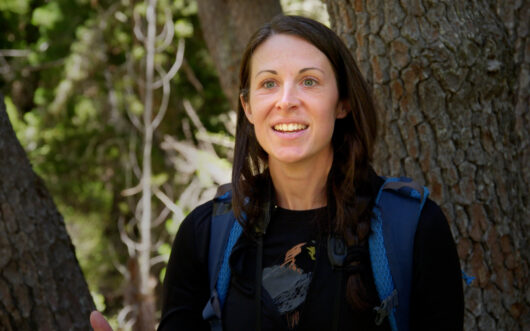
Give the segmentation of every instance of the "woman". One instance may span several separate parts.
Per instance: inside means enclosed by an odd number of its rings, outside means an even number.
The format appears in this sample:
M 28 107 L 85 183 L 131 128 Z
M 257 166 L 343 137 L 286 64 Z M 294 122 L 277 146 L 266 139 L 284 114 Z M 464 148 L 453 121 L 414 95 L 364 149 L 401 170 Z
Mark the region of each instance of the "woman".
M 371 169 L 370 164 L 376 133 L 376 111 L 367 86 L 347 48 L 333 31 L 311 19 L 293 16 L 279 16 L 258 30 L 251 39 L 243 56 L 240 73 L 240 98 L 232 181 L 232 210 L 245 231 L 232 250 L 230 261 L 232 280 L 222 312 L 224 330 L 332 330 L 375 330 L 390 330 L 388 319 L 376 326 L 373 309 L 380 304 L 368 255 L 368 242 L 374 199 L 383 181 Z M 463 297 L 458 258 L 447 222 L 437 205 L 428 199 L 422 210 L 415 235 L 410 306 L 410 326 L 412 330 L 461 330 L 463 322 Z M 200 315 L 209 297 L 208 250 L 213 201 L 196 208 L 182 224 L 174 243 L 166 274 L 162 318 L 158 330 L 211 330 Z M 357 252 L 344 269 L 333 269 L 325 249 L 330 236 L 339 237 Z M 270 205 L 270 219 L 264 219 L 263 207 Z M 261 298 L 256 312 L 255 293 Z M 260 276 L 256 287 L 256 270 Z

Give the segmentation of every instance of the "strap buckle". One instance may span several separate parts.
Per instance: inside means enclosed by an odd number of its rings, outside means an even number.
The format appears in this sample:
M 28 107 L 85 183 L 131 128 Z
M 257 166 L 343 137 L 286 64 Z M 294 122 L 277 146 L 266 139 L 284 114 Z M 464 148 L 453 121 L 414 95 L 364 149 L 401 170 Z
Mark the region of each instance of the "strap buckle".
M 221 318 L 221 306 L 217 291 L 213 289 L 210 297 L 207 303 L 202 312 L 203 319 L 212 322 L 210 321 L 220 320 Z
M 335 236 L 330 236 L 328 239 L 327 248 L 329 261 L 334 269 L 343 267 L 347 254 L 347 247 L 343 240 L 339 237 Z
M 375 324 L 379 326 L 387 316 L 389 316 L 392 311 L 398 304 L 398 294 L 396 289 L 394 289 L 392 293 L 386 298 L 382 301 L 380 306 L 374 307 L 375 315 Z

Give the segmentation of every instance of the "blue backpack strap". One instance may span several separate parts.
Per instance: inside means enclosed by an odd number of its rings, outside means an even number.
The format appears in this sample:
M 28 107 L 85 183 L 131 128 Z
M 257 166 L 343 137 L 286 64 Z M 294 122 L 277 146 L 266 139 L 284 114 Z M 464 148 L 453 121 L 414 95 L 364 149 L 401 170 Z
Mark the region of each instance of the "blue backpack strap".
M 231 191 L 227 191 L 214 199 L 210 232 L 209 252 L 208 263 L 208 271 L 211 295 L 202 313 L 203 318 L 209 321 L 211 326 L 212 331 L 216 330 L 221 331 L 222 329 L 221 314 L 223 305 L 226 298 L 230 280 L 231 273 L 228 262 L 231 251 L 242 232 L 242 227 L 236 220 L 231 207 Z
M 402 331 L 410 329 L 410 295 L 411 291 L 414 238 L 420 214 L 429 193 L 427 189 L 407 178 L 387 178 L 381 187 L 375 201 L 371 223 L 372 232 L 369 238 L 370 257 L 377 291 L 381 300 L 381 305 L 376 308 L 376 323 L 381 324 L 385 317 L 389 317 L 390 326 L 393 331 Z

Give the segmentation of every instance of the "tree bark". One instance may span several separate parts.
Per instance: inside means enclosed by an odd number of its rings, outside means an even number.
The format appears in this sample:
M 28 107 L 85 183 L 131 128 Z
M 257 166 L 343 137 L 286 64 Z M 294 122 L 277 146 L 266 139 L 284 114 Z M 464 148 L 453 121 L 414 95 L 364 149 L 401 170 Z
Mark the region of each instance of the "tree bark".
M 248 0 L 198 0 L 198 12 L 204 37 L 218 74 L 224 93 L 228 98 L 233 109 L 237 108 L 239 95 L 238 76 L 241 57 L 245 47 L 252 34 L 262 25 L 276 15 L 281 13 L 282 9 L 279 0 L 264 0 L 260 1 Z
M 2 95 L 0 93 L 0 330 L 89 330 L 89 314 L 95 307 L 77 260 L 63 221 L 42 181 L 33 171 L 23 149 L 17 139 L 8 119 Z
M 431 188 L 431 197 L 441 205 L 450 222 L 464 270 L 477 278 L 472 285 L 465 287 L 466 303 L 465 330 L 530 330 L 528 270 L 529 255 L 528 236 L 530 229 L 528 203 L 529 171 L 528 167 L 529 89 L 530 45 L 528 41 L 528 26 L 530 19 L 530 3 L 526 1 L 497 2 L 493 1 L 363 0 L 326 0 L 332 27 L 341 36 L 357 59 L 363 73 L 371 85 L 380 109 L 380 131 L 375 156 L 375 166 L 380 173 L 388 175 L 407 175 Z

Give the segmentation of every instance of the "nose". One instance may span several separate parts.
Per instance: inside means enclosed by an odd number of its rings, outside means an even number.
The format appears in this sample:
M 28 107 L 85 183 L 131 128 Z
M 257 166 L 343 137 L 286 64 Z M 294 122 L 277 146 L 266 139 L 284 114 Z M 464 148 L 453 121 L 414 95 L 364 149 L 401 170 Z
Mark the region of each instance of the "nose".
M 282 87 L 277 104 L 277 108 L 280 110 L 289 110 L 298 106 L 300 101 L 296 88 L 294 84 L 286 83 Z

